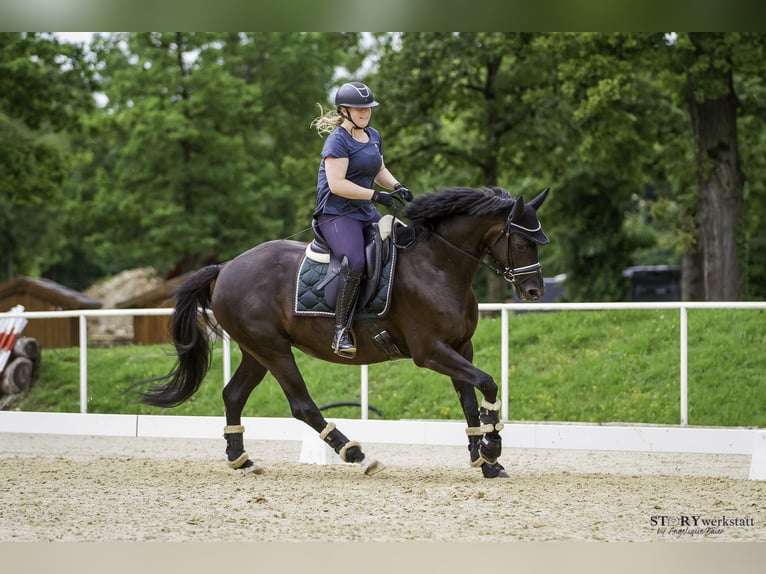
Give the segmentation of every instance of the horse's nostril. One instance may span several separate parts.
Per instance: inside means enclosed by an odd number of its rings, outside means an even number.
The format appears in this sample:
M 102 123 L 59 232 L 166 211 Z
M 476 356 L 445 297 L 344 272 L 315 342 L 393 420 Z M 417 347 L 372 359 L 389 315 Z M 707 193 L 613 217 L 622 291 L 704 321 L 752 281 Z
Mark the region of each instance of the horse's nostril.
M 529 289 L 527 293 L 529 298 L 532 300 L 536 300 L 540 298 L 540 293 L 538 289 Z

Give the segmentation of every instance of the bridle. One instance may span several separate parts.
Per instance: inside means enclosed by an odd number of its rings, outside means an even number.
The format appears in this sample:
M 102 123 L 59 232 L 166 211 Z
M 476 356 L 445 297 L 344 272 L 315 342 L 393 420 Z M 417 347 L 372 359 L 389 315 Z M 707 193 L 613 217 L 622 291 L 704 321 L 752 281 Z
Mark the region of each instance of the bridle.
M 433 234 L 447 245 L 479 263 L 518 288 L 520 279 L 525 276 L 535 274 L 542 268 L 539 262 L 529 265 L 518 267 L 514 266 L 513 256 L 512 241 L 511 237 L 513 233 L 521 233 L 512 231 L 513 226 L 526 231 L 526 229 L 519 226 L 511 221 L 510 215 L 503 228 L 498 234 L 497 238 L 491 242 L 492 247 L 496 244 L 505 236 L 507 243 L 507 256 L 508 265 L 502 266 L 493 256 L 493 263 L 488 263 L 483 260 L 489 251 L 489 247 L 485 248 L 478 256 L 471 253 L 456 245 L 434 230 Z
M 520 231 L 515 232 L 521 234 L 536 231 L 525 228 L 518 224 L 512 221 L 512 215 L 509 215 L 503 229 L 492 244 L 494 246 L 504 235 L 507 242 L 507 260 L 510 264 L 502 269 L 497 268 L 493 269 L 496 274 L 501 275 L 510 283 L 517 285 L 517 278 L 536 273 L 541 269 L 541 265 L 539 261 L 530 265 L 519 267 L 515 267 L 513 258 L 512 241 L 513 227 L 518 228 Z M 538 222 L 538 230 L 541 226 Z

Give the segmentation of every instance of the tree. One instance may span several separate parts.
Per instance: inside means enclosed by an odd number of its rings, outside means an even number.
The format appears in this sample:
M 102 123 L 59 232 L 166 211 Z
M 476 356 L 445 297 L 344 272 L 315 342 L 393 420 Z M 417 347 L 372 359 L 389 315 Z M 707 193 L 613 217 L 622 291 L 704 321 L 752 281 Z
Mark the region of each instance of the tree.
M 666 150 L 675 147 L 675 153 L 661 159 L 668 182 L 675 188 L 675 201 L 680 208 L 675 226 L 682 254 L 683 299 L 722 300 L 738 299 L 750 273 L 752 253 L 748 247 L 760 234 L 753 218 L 760 219 L 758 206 L 763 200 L 763 186 L 755 175 L 762 172 L 763 139 L 757 126 L 763 126 L 763 108 L 759 97 L 763 92 L 761 64 L 763 60 L 763 35 L 731 33 L 675 34 L 663 50 L 654 50 L 648 63 L 658 70 L 657 83 L 675 97 L 675 103 L 686 119 L 687 127 L 676 131 Z M 745 193 L 749 188 L 751 205 L 744 220 L 742 212 Z M 757 289 L 749 288 L 748 296 L 755 296 Z M 747 126 L 748 130 L 740 131 L 740 124 Z
M 337 62 L 346 62 L 346 36 L 313 34 L 145 33 L 110 36 L 94 46 L 103 75 L 102 83 L 109 102 L 100 118 L 99 132 L 108 140 L 100 154 L 100 183 L 92 198 L 103 243 L 129 250 L 131 260 L 181 272 L 206 262 L 225 260 L 257 243 L 294 232 L 301 202 L 313 203 L 316 172 L 316 135 L 308 128 L 317 102 L 326 102 L 328 85 Z M 308 228 L 310 210 L 301 225 Z
M 377 35 L 369 51 L 354 33 L 132 33 L 98 36 L 90 55 L 77 45 L 61 45 L 49 34 L 0 34 L 0 249 L 0 263 L 6 273 L 44 274 L 74 286 L 137 264 L 180 272 L 205 262 L 224 260 L 259 242 L 293 235 L 309 227 L 321 141 L 308 125 L 335 85 L 350 78 L 369 82 L 381 104 L 373 123 L 383 131 L 386 163 L 417 193 L 449 185 L 499 185 L 527 198 L 549 183 L 553 189 L 543 222 L 553 242 L 540 253 L 547 274 L 567 273 L 570 299 L 624 299 L 623 268 L 635 264 L 683 262 L 685 298 L 722 299 L 766 296 L 766 232 L 761 223 L 766 203 L 766 89 L 762 75 L 764 34 L 409 33 Z M 479 284 L 484 299 L 499 300 L 509 295 L 500 281 Z M 96 109 L 92 92 L 102 90 L 108 103 Z
M 5 277 L 11 278 L 17 273 L 35 275 L 57 259 L 61 242 L 59 221 L 56 216 L 64 201 L 62 186 L 74 158 L 70 151 L 70 139 L 79 131 L 81 114 L 93 107 L 92 84 L 84 62 L 84 55 L 80 47 L 60 44 L 55 38 L 41 34 L 21 33 L 0 33 L 0 155 L 3 167 L 0 173 L 0 260 Z
M 528 138 L 543 121 L 549 102 L 538 96 L 550 88 L 551 61 L 537 49 L 534 33 L 404 33 L 399 36 L 378 36 L 382 46 L 379 71 L 375 78 L 375 88 L 384 100 L 377 121 L 386 127 L 386 139 L 394 144 L 386 147 L 387 164 L 397 166 L 396 171 L 414 190 L 455 185 L 505 187 L 517 195 L 526 191 L 528 196 L 542 189 L 548 173 L 538 153 L 545 147 L 541 137 Z M 508 296 L 507 287 L 501 279 L 488 275 L 486 297 L 491 300 L 501 300 Z
M 556 72 L 560 84 L 554 96 L 562 100 L 561 109 L 567 111 L 569 117 L 560 116 L 567 153 L 559 155 L 560 185 L 565 191 L 551 205 L 555 219 L 551 233 L 562 241 L 562 259 L 567 278 L 567 296 L 576 300 L 589 299 L 616 300 L 625 299 L 626 292 L 622 271 L 635 263 L 634 254 L 654 239 L 634 232 L 628 215 L 639 209 L 645 198 L 668 192 L 661 183 L 665 166 L 661 158 L 683 156 L 683 151 L 674 146 L 681 141 L 677 134 L 685 125 L 672 99 L 657 81 L 658 73 L 652 64 L 658 51 L 666 47 L 661 35 L 635 34 L 578 34 L 552 34 L 542 40 L 557 59 Z
M 620 271 L 631 264 L 682 262 L 685 299 L 738 299 L 741 285 L 746 285 L 749 296 L 766 293 L 757 278 L 766 279 L 766 260 L 758 246 L 766 244 L 766 233 L 760 224 L 766 191 L 758 174 L 764 174 L 763 34 L 586 33 L 519 35 L 434 33 L 382 37 L 386 50 L 377 80 L 382 80 L 384 93 L 396 102 L 393 112 L 380 111 L 393 126 L 402 163 L 422 181 L 455 180 L 455 176 L 487 182 L 517 180 L 520 190 L 538 182 L 553 183 L 554 192 L 546 207 L 545 222 L 553 243 L 543 254 L 547 269 L 567 273 L 567 294 L 574 299 L 622 299 L 626 293 Z M 748 208 L 742 213 L 743 198 L 748 198 Z
M 733 77 L 738 103 L 737 130 L 740 156 L 746 178 L 744 190 L 738 246 L 740 247 L 742 299 L 766 299 L 766 229 L 763 225 L 763 218 L 766 211 L 766 86 L 761 70 L 765 35 L 748 34 L 744 42 L 740 42 L 739 49 L 750 46 L 737 61 L 746 63 L 738 65 L 743 69 Z
M 737 126 L 738 101 L 734 86 L 734 46 L 741 41 L 738 35 L 718 33 L 688 34 L 688 42 L 681 47 L 686 50 L 686 97 L 696 149 L 695 158 L 699 199 L 695 218 L 697 237 L 696 249 L 687 254 L 687 270 L 693 265 L 691 261 L 699 265 L 699 273 L 691 274 L 685 285 L 687 298 L 703 298 L 709 300 L 735 300 L 739 298 L 740 286 L 740 262 L 737 246 L 737 230 L 740 220 L 745 178 L 740 160 Z

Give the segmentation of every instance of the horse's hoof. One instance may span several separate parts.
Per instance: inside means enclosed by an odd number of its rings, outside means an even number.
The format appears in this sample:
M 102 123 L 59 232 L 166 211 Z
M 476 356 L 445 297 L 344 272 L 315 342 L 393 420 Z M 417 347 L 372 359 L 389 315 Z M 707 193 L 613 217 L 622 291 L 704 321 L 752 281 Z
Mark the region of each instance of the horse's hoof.
M 362 462 L 362 469 L 363 473 L 367 476 L 371 476 L 383 470 L 386 467 L 378 461 L 367 456 Z
M 490 478 L 510 478 L 509 474 L 503 470 L 501 470 L 493 477 Z
M 244 463 L 234 469 L 240 471 L 244 474 L 263 474 L 263 468 L 254 463 L 249 457 Z
M 482 471 L 485 478 L 509 478 L 509 475 L 505 471 L 503 466 L 498 463 L 489 464 L 485 462 L 482 466 Z
M 241 469 L 243 474 L 253 474 L 258 475 L 263 474 L 264 470 L 263 468 L 253 463 L 251 466 L 248 466 L 242 469 Z

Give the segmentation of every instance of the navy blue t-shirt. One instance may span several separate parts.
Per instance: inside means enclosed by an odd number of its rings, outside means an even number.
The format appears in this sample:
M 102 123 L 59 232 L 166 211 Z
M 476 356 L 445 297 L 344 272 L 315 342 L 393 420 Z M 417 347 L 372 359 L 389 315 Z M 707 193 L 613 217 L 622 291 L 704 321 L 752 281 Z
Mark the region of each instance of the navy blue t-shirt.
M 322 158 L 318 173 L 317 184 L 317 203 L 315 214 L 345 215 L 363 221 L 369 221 L 377 218 L 377 211 L 371 200 L 352 200 L 334 194 L 330 191 L 325 170 L 325 158 L 349 158 L 349 163 L 345 178 L 363 187 L 372 189 L 375 177 L 379 171 L 382 164 L 382 147 L 380 133 L 372 127 L 365 128 L 370 140 L 366 143 L 358 142 L 342 127 L 337 127 L 327 138 L 322 150 Z

